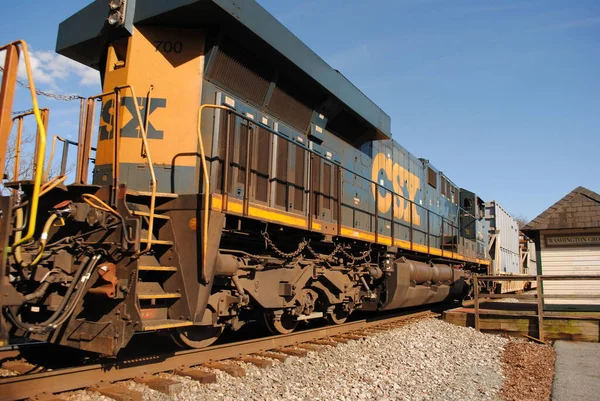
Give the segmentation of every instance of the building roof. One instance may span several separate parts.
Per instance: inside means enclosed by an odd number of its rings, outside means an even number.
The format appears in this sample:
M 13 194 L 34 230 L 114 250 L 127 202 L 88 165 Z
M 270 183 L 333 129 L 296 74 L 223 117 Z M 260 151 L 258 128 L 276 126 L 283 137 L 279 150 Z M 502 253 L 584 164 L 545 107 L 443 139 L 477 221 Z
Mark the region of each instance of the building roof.
M 105 22 L 109 8 L 107 0 L 96 0 L 60 24 L 57 41 L 56 52 L 93 68 L 100 69 L 101 61 L 109 41 L 121 36 L 132 35 L 134 24 L 150 24 L 164 26 L 194 28 L 199 27 L 222 26 L 230 35 L 235 35 L 246 43 L 260 42 L 265 43 L 282 57 L 288 60 L 301 70 L 354 113 L 376 129 L 379 134 L 378 139 L 391 139 L 391 118 L 339 72 L 330 66 L 254 0 L 128 0 L 124 24 L 120 27 L 111 27 Z
M 600 195 L 586 188 L 579 186 L 535 218 L 522 228 L 522 231 L 526 231 L 556 229 L 600 228 Z

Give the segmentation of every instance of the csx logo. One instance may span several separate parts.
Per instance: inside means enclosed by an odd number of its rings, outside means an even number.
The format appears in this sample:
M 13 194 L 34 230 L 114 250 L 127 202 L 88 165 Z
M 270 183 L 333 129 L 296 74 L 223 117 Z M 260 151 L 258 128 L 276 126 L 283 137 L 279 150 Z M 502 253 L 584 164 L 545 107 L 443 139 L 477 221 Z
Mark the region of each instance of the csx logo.
M 121 105 L 129 112 L 121 116 L 121 120 L 122 128 L 120 133 L 121 137 L 125 137 L 136 138 L 140 137 L 139 130 L 139 126 L 135 109 L 135 105 L 132 97 L 123 97 Z M 101 115 L 101 120 L 99 130 L 99 140 L 108 140 L 113 139 L 114 135 L 113 123 L 114 121 L 114 99 L 109 99 L 103 103 Z M 151 105 L 148 118 L 149 118 L 148 124 L 147 135 L 148 139 L 163 139 L 164 132 L 156 129 L 153 125 L 151 119 L 152 114 L 158 109 L 166 107 L 166 99 L 162 98 L 153 98 L 150 103 Z M 140 114 L 143 120 L 146 115 L 146 98 L 137 97 L 137 99 L 140 110 Z
M 389 212 L 394 201 L 394 218 L 411 223 L 411 203 L 413 224 L 420 225 L 420 216 L 418 212 L 416 204 L 409 202 L 408 200 L 414 202 L 416 194 L 420 186 L 420 178 L 408 171 L 383 153 L 378 153 L 373 160 L 372 176 L 372 180 L 380 184 L 391 181 L 394 193 L 399 194 L 404 197 L 393 196 L 391 192 L 379 189 L 374 183 L 372 186 L 373 196 L 377 197 L 377 201 L 379 212 L 384 214 Z

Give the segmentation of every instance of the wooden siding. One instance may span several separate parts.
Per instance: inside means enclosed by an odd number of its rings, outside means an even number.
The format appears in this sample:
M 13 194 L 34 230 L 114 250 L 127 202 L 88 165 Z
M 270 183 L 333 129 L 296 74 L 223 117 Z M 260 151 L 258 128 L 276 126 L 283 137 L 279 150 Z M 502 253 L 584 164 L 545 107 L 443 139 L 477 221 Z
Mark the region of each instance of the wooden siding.
M 600 274 L 600 246 L 555 246 L 547 247 L 546 242 L 546 236 L 559 233 L 557 232 L 549 232 L 541 235 L 541 251 L 542 275 L 585 275 Z M 545 295 L 561 295 L 565 294 L 581 296 L 585 295 L 600 296 L 600 280 L 586 281 L 566 281 L 552 281 L 544 282 L 543 289 Z M 596 305 L 600 306 L 600 298 L 594 299 L 581 298 L 575 299 L 558 298 L 545 300 L 545 305 Z M 567 235 L 581 234 L 583 232 L 568 232 L 561 231 L 560 234 Z

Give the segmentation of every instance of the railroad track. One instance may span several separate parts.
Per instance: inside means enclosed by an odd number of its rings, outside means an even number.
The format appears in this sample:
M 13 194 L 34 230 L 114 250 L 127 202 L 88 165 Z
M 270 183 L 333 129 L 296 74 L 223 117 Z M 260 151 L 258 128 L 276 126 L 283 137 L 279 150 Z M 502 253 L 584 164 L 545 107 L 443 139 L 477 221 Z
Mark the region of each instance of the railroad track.
M 187 376 L 204 383 L 217 380 L 215 373 L 209 369 L 222 370 L 234 376 L 243 376 L 244 370 L 236 361 L 251 363 L 264 367 L 272 364 L 269 360 L 276 359 L 282 361 L 289 356 L 304 356 L 310 351 L 362 338 L 395 328 L 419 319 L 440 316 L 437 312 L 426 310 L 383 317 L 359 320 L 339 325 L 310 329 L 289 334 L 229 343 L 196 350 L 188 350 L 148 356 L 113 360 L 101 363 L 47 371 L 30 370 L 32 373 L 0 378 L 0 401 L 44 397 L 57 393 L 86 388 L 97 391 L 109 397 L 127 400 L 139 399 L 140 394 L 121 386 L 109 384 L 130 379 L 167 393 L 177 387 L 177 381 L 152 376 L 159 373 L 170 372 L 180 376 Z M 0 353 L 0 358 L 17 356 L 18 351 L 14 349 Z

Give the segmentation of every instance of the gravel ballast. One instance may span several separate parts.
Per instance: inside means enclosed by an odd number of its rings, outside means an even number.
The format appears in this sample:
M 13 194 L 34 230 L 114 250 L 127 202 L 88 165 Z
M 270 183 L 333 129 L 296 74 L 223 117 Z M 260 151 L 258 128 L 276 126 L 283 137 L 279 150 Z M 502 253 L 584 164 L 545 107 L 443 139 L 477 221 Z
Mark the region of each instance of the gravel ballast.
M 471 328 L 460 327 L 435 319 L 424 319 L 414 323 L 360 340 L 351 341 L 336 347 L 324 347 L 321 352 L 310 351 L 307 357 L 289 357 L 284 363 L 273 361 L 274 366 L 263 369 L 239 362 L 246 370 L 245 377 L 235 378 L 221 371 L 216 371 L 218 382 L 210 384 L 201 384 L 188 378 L 164 373 L 158 376 L 177 380 L 181 385 L 181 391 L 169 396 L 132 381 L 119 384 L 143 394 L 143 399 L 153 401 L 182 400 L 395 400 L 490 400 L 494 401 L 533 400 L 548 400 L 554 369 L 554 354 L 551 347 L 516 340 L 511 341 L 501 336 L 480 333 Z M 61 395 L 67 400 L 104 401 L 109 399 L 93 392 L 78 391 Z
M 245 364 L 246 376 L 237 379 L 218 371 L 218 383 L 205 385 L 186 378 L 177 377 L 183 384 L 183 391 L 171 399 L 180 400 L 397 400 L 500 400 L 499 393 L 503 379 L 500 368 L 503 348 L 507 340 L 501 337 L 478 333 L 472 329 L 455 326 L 436 319 L 426 319 L 404 327 L 336 347 L 328 347 L 322 352 L 311 352 L 304 358 L 291 357 L 284 363 L 276 363 L 272 368 L 264 369 Z M 166 400 L 171 398 L 145 387 L 144 392 L 146 400 Z M 137 384 L 129 384 L 130 389 L 142 390 L 144 386 Z

